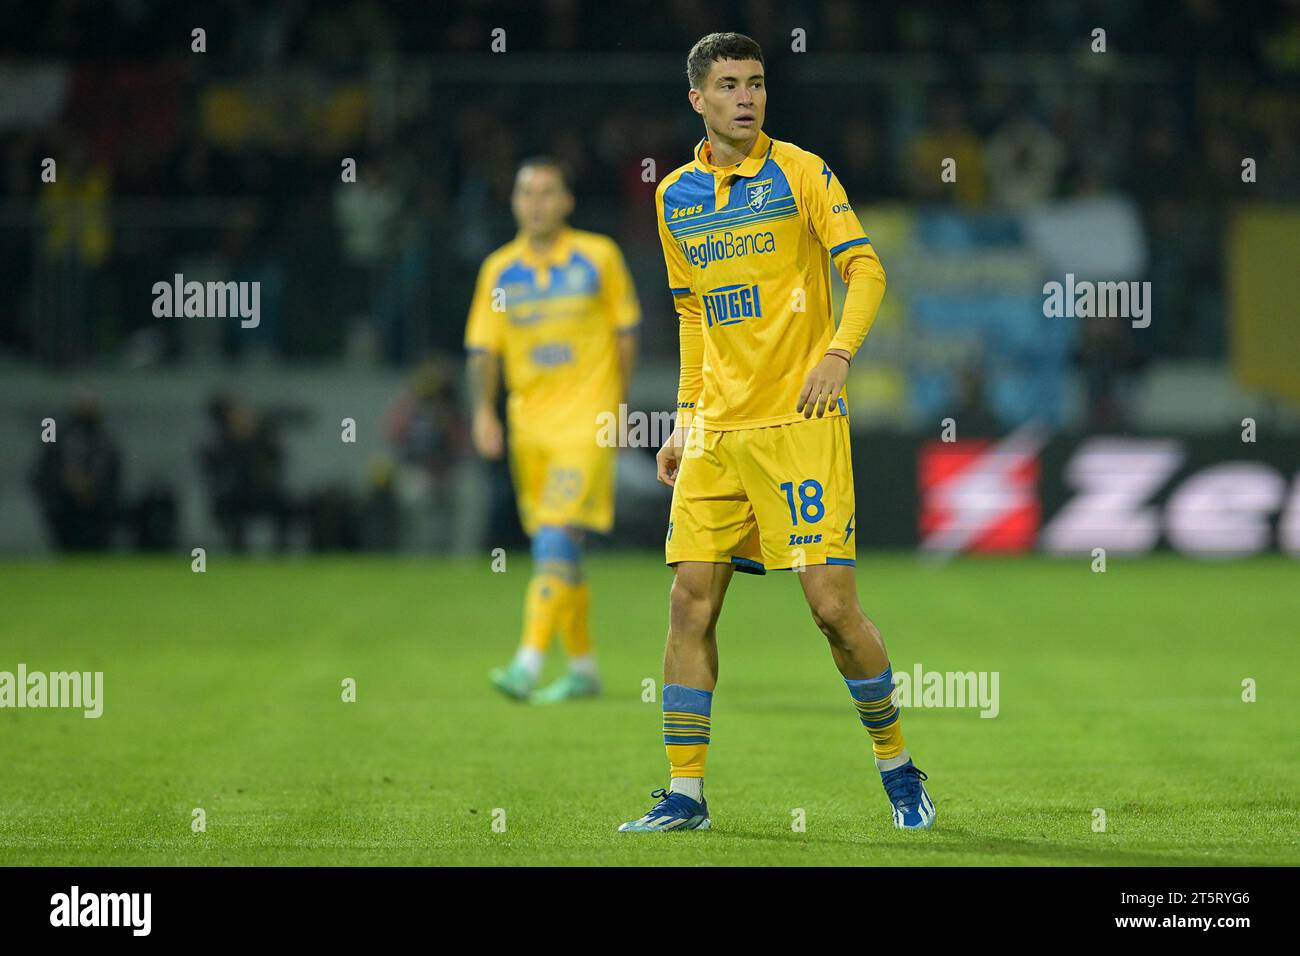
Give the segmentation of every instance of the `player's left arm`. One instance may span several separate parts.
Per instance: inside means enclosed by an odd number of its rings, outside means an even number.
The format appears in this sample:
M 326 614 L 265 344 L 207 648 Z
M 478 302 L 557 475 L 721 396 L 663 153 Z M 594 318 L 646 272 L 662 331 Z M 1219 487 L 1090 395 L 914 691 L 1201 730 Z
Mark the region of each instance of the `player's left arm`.
M 839 325 L 824 356 L 809 374 L 801 391 L 796 411 L 821 417 L 832 407 L 843 389 L 850 363 L 875 320 L 885 289 L 885 275 L 883 267 L 848 200 L 844 188 L 823 161 L 818 160 L 821 170 L 801 178 L 801 198 L 811 231 L 828 251 L 848 288 Z
M 606 311 L 611 318 L 616 334 L 618 356 L 622 387 L 622 400 L 626 401 L 629 392 L 637 358 L 639 338 L 638 334 L 641 312 L 634 285 L 624 258 L 617 246 L 611 241 L 605 279 L 603 283 Z

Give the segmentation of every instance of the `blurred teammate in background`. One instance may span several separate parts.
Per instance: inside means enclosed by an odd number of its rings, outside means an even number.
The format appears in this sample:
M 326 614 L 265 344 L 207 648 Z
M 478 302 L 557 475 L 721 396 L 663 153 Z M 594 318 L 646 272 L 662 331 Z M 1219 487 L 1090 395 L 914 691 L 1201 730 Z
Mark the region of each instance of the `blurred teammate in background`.
M 520 231 L 516 238 L 488 256 L 480 269 L 465 336 L 473 410 L 472 436 L 475 449 L 487 459 L 499 459 L 506 449 L 503 427 L 496 410 L 502 365 L 505 373 L 511 468 L 522 525 L 532 540 L 533 573 L 526 592 L 521 643 L 511 664 L 490 672 L 493 685 L 514 699 L 544 703 L 598 695 L 600 686 L 589 628 L 590 591 L 583 574 L 582 551 L 585 532 L 609 532 L 613 522 L 616 448 L 598 444 L 598 415 L 619 413 L 633 369 L 640 309 L 621 251 L 610 238 L 567 226 L 574 202 L 567 170 L 556 160 L 545 157 L 524 161 L 517 173 L 511 204 Z M 545 689 L 535 690 L 550 643 L 558 633 L 568 656 L 568 673 Z

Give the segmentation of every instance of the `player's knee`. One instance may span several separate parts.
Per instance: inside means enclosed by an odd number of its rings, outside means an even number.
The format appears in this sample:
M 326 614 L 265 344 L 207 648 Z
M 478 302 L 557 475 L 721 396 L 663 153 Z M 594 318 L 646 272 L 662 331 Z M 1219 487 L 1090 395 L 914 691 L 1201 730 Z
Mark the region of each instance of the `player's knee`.
M 673 628 L 674 633 L 700 637 L 706 635 L 713 617 L 712 598 L 708 582 L 696 580 L 689 575 L 677 574 L 674 579 L 670 592 L 670 609 L 671 619 L 677 626 Z
M 814 622 L 832 644 L 840 644 L 849 640 L 850 636 L 857 632 L 860 619 L 864 616 L 855 599 L 849 596 L 833 593 L 828 593 L 811 599 L 809 605 Z
M 560 525 L 544 525 L 537 530 L 532 539 L 532 556 L 535 563 L 556 562 L 579 564 L 582 558 L 582 548 L 581 535 L 574 530 Z
M 707 606 L 708 597 L 706 589 L 690 579 L 681 575 L 674 577 L 669 596 L 671 609 L 675 612 L 688 613 L 700 608 Z
M 577 584 L 582 579 L 582 554 L 581 537 L 563 526 L 549 525 L 539 528 L 532 540 L 533 571 L 535 575 L 553 575 Z

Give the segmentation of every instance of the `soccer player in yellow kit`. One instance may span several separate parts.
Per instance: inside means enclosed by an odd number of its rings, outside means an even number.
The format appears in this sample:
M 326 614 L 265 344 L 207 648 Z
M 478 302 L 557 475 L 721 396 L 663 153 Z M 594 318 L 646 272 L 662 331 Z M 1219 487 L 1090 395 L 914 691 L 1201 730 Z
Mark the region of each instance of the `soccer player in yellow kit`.
M 630 276 L 618 246 L 608 237 L 571 228 L 565 223 L 574 206 L 567 171 L 556 160 L 544 157 L 526 161 L 518 169 L 511 206 L 519 228 L 518 237 L 486 257 L 479 274 L 465 334 L 473 406 L 472 437 L 477 451 L 488 459 L 499 459 L 505 451 L 503 428 L 496 411 L 501 363 L 505 369 L 511 469 L 523 527 L 532 540 L 533 569 L 526 595 L 522 641 L 511 664 L 491 671 L 491 682 L 513 699 L 544 703 L 598 695 L 600 687 L 589 630 L 589 588 L 583 576 L 582 547 L 586 531 L 608 532 L 613 522 L 616 447 L 601 444 L 600 417 L 619 412 L 635 359 L 639 308 Z M 548 687 L 534 691 L 549 645 L 558 633 L 568 656 L 568 674 Z
M 762 51 L 749 37 L 727 32 L 703 37 L 688 55 L 689 99 L 707 131 L 692 160 L 663 179 L 655 202 L 669 282 L 680 321 L 680 372 L 677 428 L 658 455 L 659 479 L 673 488 L 665 561 L 674 568 L 662 698 L 664 742 L 670 765 L 670 787 L 651 794 L 659 801 L 645 814 L 618 829 L 643 832 L 709 828 L 710 821 L 702 787 L 718 666 L 716 626 L 732 572 L 793 569 L 866 729 L 897 828 L 929 828 L 936 810 L 904 745 L 888 656 L 878 631 L 860 607 L 855 586 L 854 489 L 844 385 L 850 363 L 874 320 L 885 290 L 884 270 L 836 178 L 821 157 L 763 134 L 766 94 Z M 829 267 L 832 260 L 848 287 L 838 330 L 832 314 Z

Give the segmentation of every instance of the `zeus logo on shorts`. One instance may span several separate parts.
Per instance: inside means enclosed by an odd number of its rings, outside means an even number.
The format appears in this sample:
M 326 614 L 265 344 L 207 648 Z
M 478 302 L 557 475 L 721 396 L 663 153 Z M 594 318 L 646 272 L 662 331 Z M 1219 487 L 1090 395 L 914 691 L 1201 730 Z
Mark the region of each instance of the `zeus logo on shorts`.
M 808 535 L 803 535 L 789 534 L 789 545 L 816 544 L 822 541 L 822 534 Z
M 717 235 L 710 234 L 697 243 L 682 242 L 682 251 L 688 262 L 702 270 L 707 268 L 711 263 L 744 256 L 771 253 L 776 250 L 775 238 L 772 232 L 760 232 L 752 234 L 737 234 L 727 231 Z
M 735 324 L 749 318 L 762 316 L 758 285 L 737 284 L 715 288 L 702 294 L 705 310 L 706 326 Z

